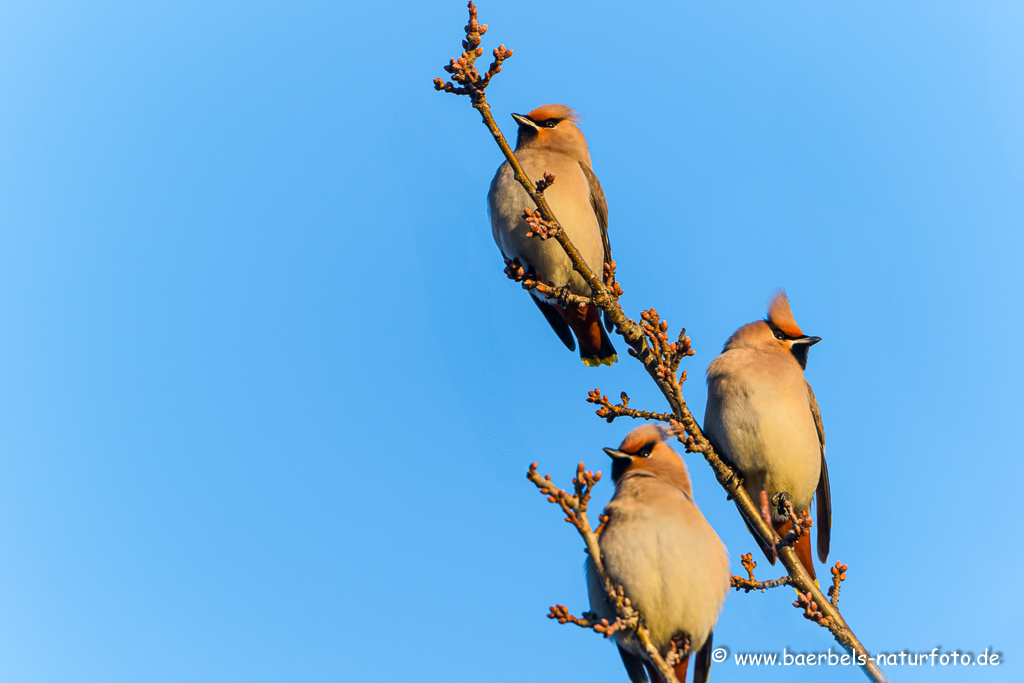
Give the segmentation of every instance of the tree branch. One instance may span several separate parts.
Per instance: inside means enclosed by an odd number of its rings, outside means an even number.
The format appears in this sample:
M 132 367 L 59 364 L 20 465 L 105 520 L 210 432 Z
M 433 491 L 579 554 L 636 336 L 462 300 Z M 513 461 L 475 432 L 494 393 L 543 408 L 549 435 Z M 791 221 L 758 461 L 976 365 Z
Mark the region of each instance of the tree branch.
M 638 359 L 664 396 L 671 410 L 671 423 L 680 441 L 688 451 L 702 454 L 730 499 L 734 499 L 750 527 L 770 545 L 776 545 L 779 559 L 788 572 L 790 582 L 807 601 L 805 607 L 819 624 L 827 626 L 839 643 L 866 661 L 864 672 L 875 681 L 886 681 L 885 677 L 835 606 L 823 594 L 799 561 L 791 545 L 780 544 L 781 540 L 764 520 L 743 487 L 738 473 L 718 455 L 689 410 L 680 386 L 687 374 L 676 375 L 680 359 L 693 353 L 684 329 L 676 342 L 669 343 L 667 336 L 668 325 L 653 308 L 641 313 L 642 325 L 627 317 L 618 301 L 619 288 L 612 277 L 606 286 L 606 273 L 597 274 L 590 269 L 559 223 L 544 197 L 545 183 L 534 183 L 526 174 L 494 119 L 484 92 L 512 51 L 502 45 L 493 51 L 495 60 L 483 77 L 474 67 L 475 59 L 483 54 L 479 39 L 487 30 L 487 26 L 478 24 L 475 5 L 469 2 L 470 20 L 466 27 L 465 51 L 445 68 L 458 85 L 438 79 L 434 79 L 435 89 L 469 97 L 512 169 L 516 179 L 536 205 L 536 210 L 530 210 L 535 220 L 541 221 L 548 237 L 555 239 L 569 258 L 575 270 L 591 289 L 591 303 L 601 308 L 629 347 L 629 353 Z M 596 551 L 596 538 L 587 526 L 594 546 L 588 539 L 588 550 L 600 567 L 600 555 Z
M 606 419 L 609 424 L 618 417 L 628 417 L 636 419 L 656 420 L 663 422 L 669 422 L 674 418 L 671 414 L 639 410 L 628 407 L 629 397 L 624 391 L 620 393 L 620 403 L 613 405 L 606 395 L 602 395 L 599 389 L 596 388 L 588 393 L 587 402 L 601 406 L 596 412 L 598 416 Z

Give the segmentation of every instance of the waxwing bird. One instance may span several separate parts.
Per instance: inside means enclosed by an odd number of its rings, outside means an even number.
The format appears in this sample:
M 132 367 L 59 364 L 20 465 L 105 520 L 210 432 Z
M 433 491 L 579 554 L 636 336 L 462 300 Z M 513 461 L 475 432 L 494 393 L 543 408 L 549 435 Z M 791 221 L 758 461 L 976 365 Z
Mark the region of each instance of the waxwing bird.
M 664 657 L 670 649 L 673 637 L 680 633 L 689 636 L 691 652 L 696 652 L 693 681 L 705 683 L 711 663 L 712 632 L 731 584 L 726 548 L 694 503 L 688 471 L 679 455 L 664 441 L 667 434 L 651 423 L 631 430 L 618 449 L 603 449 L 613 459 L 612 476 L 617 489 L 605 512 L 609 517 L 598 540 L 605 568 L 612 582 L 623 587 L 626 596 L 643 616 L 653 643 Z M 654 683 L 664 681 L 641 654 L 641 647 L 629 632 L 615 632 L 618 649 L 632 683 L 647 683 L 646 667 Z M 587 570 L 591 610 L 601 618 L 615 620 L 615 609 L 607 600 L 605 590 L 592 560 L 588 559 Z M 676 678 L 685 683 L 689 655 L 675 666 Z
M 743 485 L 766 521 L 782 537 L 790 530 L 791 521 L 779 514 L 776 495 L 787 494 L 794 511 L 798 513 L 809 510 L 812 498 L 817 492 L 817 555 L 824 564 L 829 554 L 831 523 L 830 491 L 825 458 L 825 439 L 821 417 L 814 393 L 804 376 L 809 347 L 820 341 L 820 337 L 806 336 L 795 322 L 785 293 L 780 291 L 771 300 L 767 319 L 741 326 L 727 341 L 721 355 L 710 364 L 707 371 L 708 393 L 704 430 L 716 451 L 735 466 L 743 478 Z M 808 533 L 795 543 L 796 553 L 811 576 L 815 577 Z M 750 529 L 771 564 L 776 560 L 775 549 Z
M 536 181 L 548 173 L 555 175 L 555 182 L 544 192 L 547 202 L 588 266 L 599 276 L 603 276 L 605 263 L 612 261 L 607 231 L 608 223 L 607 203 L 599 181 L 591 169 L 591 160 L 586 140 L 577 125 L 578 117 L 575 111 L 563 105 L 551 104 L 536 108 L 527 115 L 512 114 L 519 128 L 515 153 L 526 174 Z M 514 177 L 512 167 L 506 162 L 496 171 L 488 196 L 488 207 L 494 239 L 505 259 L 518 259 L 525 270 L 533 269 L 542 282 L 568 287 L 575 295 L 590 296 L 591 290 L 582 277 L 574 271 L 570 260 L 557 241 L 526 237 L 529 226 L 523 215 L 525 207 L 534 208 L 533 201 Z M 601 328 L 601 311 L 595 306 L 563 307 L 535 290 L 530 291 L 533 300 L 563 343 L 572 351 L 578 339 L 581 360 L 588 366 L 610 365 L 617 361 L 617 355 L 607 334 L 611 327 Z

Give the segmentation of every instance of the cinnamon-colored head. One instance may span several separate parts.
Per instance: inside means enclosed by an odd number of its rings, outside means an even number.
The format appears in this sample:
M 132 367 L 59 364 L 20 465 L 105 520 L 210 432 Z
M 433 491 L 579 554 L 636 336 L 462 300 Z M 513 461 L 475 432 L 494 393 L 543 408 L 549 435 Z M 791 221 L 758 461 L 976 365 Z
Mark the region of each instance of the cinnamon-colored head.
M 654 424 L 646 424 L 632 430 L 625 438 L 618 449 L 604 448 L 605 452 L 613 458 L 613 480 L 617 483 L 624 477 L 632 473 L 656 476 L 672 484 L 692 497 L 692 488 L 686 467 L 682 459 L 664 440 L 673 436 L 671 431 Z
M 806 368 L 808 349 L 822 338 L 805 335 L 795 321 L 785 291 L 779 290 L 770 301 L 767 319 L 748 323 L 737 330 L 726 343 L 723 351 L 740 348 L 764 350 L 781 350 L 791 354 L 802 368 Z
M 516 151 L 527 150 L 545 150 L 565 154 L 590 166 L 590 157 L 585 138 L 578 126 L 579 116 L 577 112 L 568 106 L 557 104 L 548 104 L 536 108 L 526 115 L 512 114 L 519 127 L 517 140 Z

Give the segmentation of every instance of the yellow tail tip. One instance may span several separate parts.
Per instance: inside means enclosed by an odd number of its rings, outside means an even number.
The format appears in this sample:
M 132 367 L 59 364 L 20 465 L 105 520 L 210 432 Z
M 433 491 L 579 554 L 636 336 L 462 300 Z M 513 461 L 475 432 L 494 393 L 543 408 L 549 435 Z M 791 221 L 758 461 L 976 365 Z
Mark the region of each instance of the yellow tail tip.
M 594 357 L 581 359 L 584 365 L 588 367 L 598 367 L 602 365 L 611 366 L 618 361 L 617 353 L 610 356 L 605 358 L 598 358 Z

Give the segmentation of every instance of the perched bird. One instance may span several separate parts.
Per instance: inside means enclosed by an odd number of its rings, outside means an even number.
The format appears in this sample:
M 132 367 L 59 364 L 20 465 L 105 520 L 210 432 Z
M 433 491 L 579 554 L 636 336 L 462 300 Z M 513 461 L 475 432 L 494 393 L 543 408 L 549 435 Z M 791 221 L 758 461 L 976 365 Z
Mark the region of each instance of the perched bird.
M 817 492 L 817 554 L 823 564 L 830 553 L 831 509 L 829 484 L 825 458 L 825 439 L 821 416 L 815 396 L 803 373 L 806 366 L 809 347 L 820 341 L 819 337 L 805 335 L 795 321 L 786 295 L 780 291 L 771 300 L 767 319 L 750 323 L 738 329 L 725 344 L 722 354 L 707 369 L 708 397 L 703 430 L 716 450 L 739 470 L 746 490 L 768 524 L 782 537 L 790 530 L 791 522 L 778 512 L 776 495 L 787 494 L 794 511 L 798 513 L 809 510 L 812 498 Z M 809 534 L 804 534 L 795 545 L 797 555 L 811 576 L 815 578 Z M 771 564 L 776 560 L 775 550 L 750 529 Z
M 527 115 L 511 114 L 519 127 L 515 154 L 527 175 L 534 180 L 540 180 L 546 172 L 555 176 L 555 182 L 544 192 L 548 204 L 589 267 L 601 278 L 605 263 L 612 261 L 607 231 L 608 223 L 607 203 L 599 181 L 591 169 L 591 160 L 586 140 L 577 125 L 578 117 L 575 111 L 564 105 L 550 104 L 536 108 Z M 535 206 L 506 161 L 496 172 L 488 195 L 488 206 L 494 240 L 506 259 L 518 259 L 525 270 L 533 269 L 541 282 L 568 287 L 576 295 L 589 296 L 592 290 L 574 269 L 570 260 L 557 241 L 526 237 L 530 227 L 523 217 L 524 209 Z M 530 291 L 533 300 L 563 343 L 572 351 L 577 347 L 572 335 L 578 340 L 581 360 L 588 366 L 610 365 L 617 361 L 616 352 L 601 322 L 601 311 L 595 306 L 563 307 L 535 290 Z
M 653 643 L 664 657 L 670 649 L 674 635 L 687 634 L 691 652 L 696 652 L 693 681 L 700 683 L 706 681 L 711 662 L 712 633 L 732 581 L 726 549 L 693 500 L 691 484 L 684 462 L 664 440 L 665 434 L 655 425 L 647 424 L 630 431 L 618 449 L 604 448 L 613 459 L 612 473 L 616 492 L 604 512 L 609 517 L 598 540 L 606 571 L 612 582 L 623 587 L 625 595 L 643 616 Z M 646 683 L 645 666 L 655 683 L 663 680 L 641 654 L 641 647 L 632 635 L 621 630 L 614 635 L 631 683 Z M 587 570 L 591 610 L 600 618 L 615 620 L 615 609 L 607 600 L 603 584 L 592 560 L 588 559 Z M 689 655 L 675 666 L 675 674 L 681 683 L 685 682 Z

